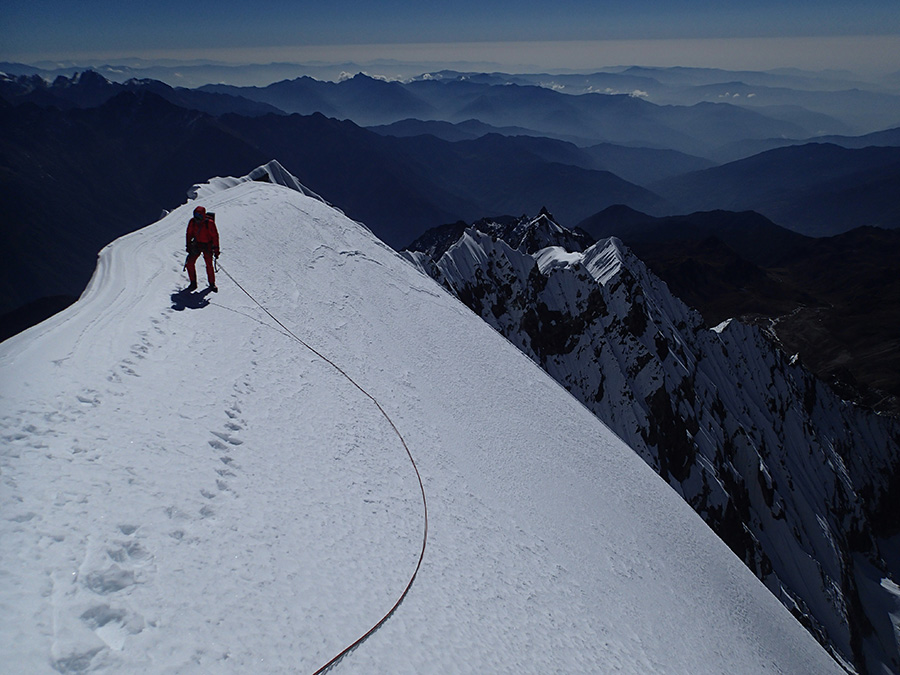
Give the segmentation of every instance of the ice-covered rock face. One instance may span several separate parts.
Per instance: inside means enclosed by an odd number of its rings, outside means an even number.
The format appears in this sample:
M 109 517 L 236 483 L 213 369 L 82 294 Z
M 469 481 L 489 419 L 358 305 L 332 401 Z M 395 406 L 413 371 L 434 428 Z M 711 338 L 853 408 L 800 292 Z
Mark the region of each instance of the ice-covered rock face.
M 892 565 L 879 549 L 879 537 L 895 533 L 882 530 L 900 460 L 900 428 L 894 423 L 845 404 L 792 359 L 782 353 L 756 329 L 732 320 L 712 330 L 615 238 L 598 242 L 583 252 L 572 246 L 532 250 L 470 228 L 435 261 L 420 253 L 408 257 L 446 287 L 555 378 L 610 427 L 673 487 L 836 657 L 860 668 L 900 667 L 891 615 L 898 606 L 896 588 L 887 577 Z M 568 241 L 558 225 L 533 220 L 532 241 Z

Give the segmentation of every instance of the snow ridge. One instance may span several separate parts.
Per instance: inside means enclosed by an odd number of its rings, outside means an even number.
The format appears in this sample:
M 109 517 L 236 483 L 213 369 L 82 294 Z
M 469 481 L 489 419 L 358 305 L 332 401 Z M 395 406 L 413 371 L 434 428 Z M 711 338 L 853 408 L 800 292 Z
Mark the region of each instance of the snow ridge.
M 294 176 L 287 171 L 278 161 L 273 159 L 266 164 L 256 168 L 247 175 L 241 178 L 225 177 L 215 177 L 203 184 L 194 185 L 187 193 L 190 200 L 206 199 L 221 191 L 242 183 L 253 181 L 269 183 L 286 187 L 327 204 L 323 198 L 305 186 Z
M 0 662 L 28 673 L 311 673 L 383 617 L 421 553 L 421 490 L 389 424 L 358 388 L 292 338 L 223 275 L 218 294 L 183 296 L 183 235 L 194 204 L 183 205 L 158 222 L 105 248 L 92 286 L 75 306 L 0 345 L 0 611 Z M 245 180 L 201 198 L 217 214 L 226 270 L 291 331 L 334 361 L 380 403 L 415 453 L 429 504 L 428 554 L 404 603 L 371 638 L 333 667 L 335 673 L 508 672 L 841 672 L 829 656 L 687 506 L 607 427 L 490 327 L 360 226 L 318 200 L 276 184 Z

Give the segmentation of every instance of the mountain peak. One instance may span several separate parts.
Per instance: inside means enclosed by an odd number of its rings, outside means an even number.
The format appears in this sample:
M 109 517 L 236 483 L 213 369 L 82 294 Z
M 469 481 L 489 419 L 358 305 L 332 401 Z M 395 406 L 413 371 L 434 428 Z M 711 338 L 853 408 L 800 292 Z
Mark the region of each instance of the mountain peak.
M 294 176 L 277 160 L 273 159 L 269 162 L 258 167 L 242 178 L 222 177 L 213 178 L 203 184 L 194 185 L 188 192 L 188 199 L 193 200 L 207 199 L 218 193 L 243 183 L 250 182 L 258 182 L 269 183 L 285 187 L 327 204 L 324 199 L 305 186 Z
M 99 73 L 91 69 L 73 73 L 70 78 L 63 75 L 59 75 L 52 81 L 51 88 L 62 89 L 76 87 L 87 87 L 110 86 L 112 83 Z
M 598 242 L 584 252 L 581 258 L 581 263 L 590 271 L 592 276 L 601 284 L 605 284 L 625 266 L 627 250 L 619 239 L 615 237 L 610 237 Z
M 463 234 L 469 228 L 492 238 L 503 240 L 508 245 L 525 253 L 531 254 L 549 246 L 558 246 L 568 251 L 582 250 L 594 241 L 583 233 L 573 232 L 559 225 L 547 209 L 543 207 L 537 217 L 524 215 L 520 217 L 508 216 L 487 217 L 475 221 L 469 226 L 462 222 L 433 228 L 405 248 L 409 251 L 417 251 L 426 253 L 435 260 L 441 257 Z
M 112 84 L 109 80 L 99 73 L 91 69 L 87 69 L 79 73 L 75 73 L 71 79 L 71 83 L 83 86 L 104 86 Z

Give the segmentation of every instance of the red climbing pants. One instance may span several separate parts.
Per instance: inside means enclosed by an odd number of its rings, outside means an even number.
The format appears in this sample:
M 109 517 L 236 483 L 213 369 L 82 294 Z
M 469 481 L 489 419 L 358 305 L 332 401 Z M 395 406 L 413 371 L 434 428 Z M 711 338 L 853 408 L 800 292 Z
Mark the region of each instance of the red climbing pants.
M 207 277 L 210 286 L 215 286 L 215 274 L 213 264 L 213 257 L 212 252 L 208 246 L 202 246 L 201 251 L 205 261 Z M 187 270 L 190 281 L 195 284 L 197 283 L 197 277 L 195 264 L 200 255 L 200 251 L 188 255 L 186 263 Z

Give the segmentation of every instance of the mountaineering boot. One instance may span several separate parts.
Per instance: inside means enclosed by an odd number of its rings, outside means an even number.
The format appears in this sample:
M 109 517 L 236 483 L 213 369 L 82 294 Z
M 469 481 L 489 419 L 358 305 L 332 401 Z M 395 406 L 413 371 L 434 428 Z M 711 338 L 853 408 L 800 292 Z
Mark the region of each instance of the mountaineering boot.
M 186 289 L 187 292 L 191 292 L 197 289 L 197 283 L 192 281 Z
M 218 292 L 218 289 L 216 285 L 215 284 L 211 284 L 209 287 L 209 291 L 210 290 L 213 292 Z

